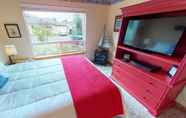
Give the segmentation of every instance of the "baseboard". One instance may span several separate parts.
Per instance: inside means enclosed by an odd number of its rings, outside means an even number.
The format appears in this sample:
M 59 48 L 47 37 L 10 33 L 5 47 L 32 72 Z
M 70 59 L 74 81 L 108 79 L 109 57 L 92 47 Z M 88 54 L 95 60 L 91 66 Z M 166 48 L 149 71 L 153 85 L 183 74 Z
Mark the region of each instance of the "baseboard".
M 176 102 L 176 108 L 180 110 L 181 111 L 186 113 L 186 107 L 181 104 Z
M 111 66 L 113 63 L 113 61 L 109 60 L 108 62 Z

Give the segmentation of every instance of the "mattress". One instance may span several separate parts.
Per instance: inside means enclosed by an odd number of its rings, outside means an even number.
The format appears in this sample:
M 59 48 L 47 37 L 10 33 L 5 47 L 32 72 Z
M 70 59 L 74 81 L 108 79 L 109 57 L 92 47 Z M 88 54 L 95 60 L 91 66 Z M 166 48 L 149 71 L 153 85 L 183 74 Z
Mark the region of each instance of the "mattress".
M 0 117 L 3 118 L 76 118 L 76 114 L 69 88 L 67 83 L 62 65 L 60 59 L 49 59 L 51 60 L 38 61 L 19 64 L 8 66 L 7 69 L 10 74 L 9 80 L 7 84 L 0 90 Z

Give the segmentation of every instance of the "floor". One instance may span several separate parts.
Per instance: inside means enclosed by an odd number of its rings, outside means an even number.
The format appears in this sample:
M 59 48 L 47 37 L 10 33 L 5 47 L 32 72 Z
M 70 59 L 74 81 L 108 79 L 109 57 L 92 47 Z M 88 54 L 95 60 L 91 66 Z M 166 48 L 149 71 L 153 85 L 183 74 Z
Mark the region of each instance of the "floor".
M 122 96 L 124 100 L 125 104 L 125 111 L 126 115 L 125 118 L 156 118 L 156 117 L 152 116 L 144 106 L 140 103 L 133 97 L 123 89 L 121 89 Z M 157 118 L 186 118 L 186 112 L 185 112 L 181 110 L 177 107 L 172 107 L 174 108 L 169 109 L 161 114 L 161 115 L 157 117 Z M 96 65 L 98 69 L 102 72 L 107 76 L 109 77 L 111 75 L 112 71 L 112 67 L 110 66 L 104 66 Z

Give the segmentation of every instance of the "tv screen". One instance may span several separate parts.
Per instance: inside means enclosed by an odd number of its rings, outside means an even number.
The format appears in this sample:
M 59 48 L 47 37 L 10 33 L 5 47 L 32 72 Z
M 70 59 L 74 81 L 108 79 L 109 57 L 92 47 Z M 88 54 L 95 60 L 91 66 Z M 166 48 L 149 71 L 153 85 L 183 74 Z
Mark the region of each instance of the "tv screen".
M 124 38 L 124 45 L 125 45 L 142 50 L 147 51 L 159 53 L 171 56 L 172 55 L 181 36 L 184 30 L 184 27 L 186 23 L 186 17 L 169 17 L 167 18 L 162 18 L 146 19 L 130 20 L 128 26 L 125 37 Z

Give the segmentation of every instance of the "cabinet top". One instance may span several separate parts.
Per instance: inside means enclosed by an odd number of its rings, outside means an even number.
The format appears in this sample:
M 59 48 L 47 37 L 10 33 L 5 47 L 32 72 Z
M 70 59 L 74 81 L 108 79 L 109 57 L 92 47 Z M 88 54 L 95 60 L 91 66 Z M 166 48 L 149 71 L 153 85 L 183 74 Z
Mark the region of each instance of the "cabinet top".
M 186 15 L 186 0 L 151 0 L 149 1 L 135 5 L 130 6 L 122 8 L 121 7 L 123 14 L 123 16 L 126 17 L 138 16 L 151 15 L 156 14 L 169 13 L 174 14 L 172 13 L 177 14 L 181 14 L 179 13 Z

